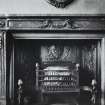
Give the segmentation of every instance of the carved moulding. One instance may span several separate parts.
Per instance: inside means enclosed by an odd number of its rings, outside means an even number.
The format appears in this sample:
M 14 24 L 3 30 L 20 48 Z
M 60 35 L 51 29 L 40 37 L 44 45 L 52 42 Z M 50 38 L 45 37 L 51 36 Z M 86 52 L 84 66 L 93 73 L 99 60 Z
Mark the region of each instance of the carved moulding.
M 6 68 L 5 64 L 4 64 L 6 60 L 5 59 L 5 53 L 6 55 L 4 47 L 5 46 L 4 41 L 4 34 L 5 32 L 4 31 L 0 31 L 0 82 L 1 80 L 0 85 L 0 105 L 6 105 Z M 0 26 L 0 28 L 1 28 L 1 27 Z

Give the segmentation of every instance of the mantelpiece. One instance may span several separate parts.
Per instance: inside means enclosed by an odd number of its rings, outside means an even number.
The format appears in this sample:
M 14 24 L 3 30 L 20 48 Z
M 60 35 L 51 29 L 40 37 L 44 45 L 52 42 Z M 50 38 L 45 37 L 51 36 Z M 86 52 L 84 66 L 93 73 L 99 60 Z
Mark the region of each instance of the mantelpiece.
M 8 16 L 1 16 L 0 19 L 0 27 L 3 32 L 3 30 L 6 31 L 19 31 L 17 30 L 25 31 L 23 30 L 36 31 L 40 30 L 43 31 L 68 31 L 66 32 L 75 31 L 104 31 L 105 23 L 104 25 L 105 19 L 103 15 L 101 15 L 98 16 L 97 14 L 96 16 L 92 15 L 88 16 L 89 15 L 84 16 L 86 15 L 76 15 L 72 16 L 66 15 L 36 15 L 37 16 L 31 15 L 33 16 L 29 15 L 12 15 Z
M 105 85 L 105 76 L 104 78 L 105 73 L 104 71 L 105 55 L 104 50 L 105 52 L 105 16 L 102 15 L 98 16 L 99 15 L 94 16 L 90 15 L 91 16 L 84 16 L 76 15 L 72 16 L 66 15 L 59 16 L 61 15 L 52 15 L 54 16 L 48 15 L 35 15 L 37 16 L 31 15 L 11 15 L 9 16 L 1 16 L 0 19 L 0 37 L 1 59 L 1 71 L 0 93 L 0 100 L 1 104 L 5 105 L 11 98 L 12 102 L 14 98 L 14 92 L 12 92 L 12 89 L 14 89 L 14 73 L 13 75 L 14 69 L 14 39 L 99 39 L 101 42 L 101 44 L 98 44 L 98 46 L 100 50 L 98 54 L 98 73 L 100 78 L 98 80 L 98 84 L 100 85 L 101 93 L 101 105 L 105 105 L 104 101 Z M 9 72 L 12 72 L 11 77 L 9 73 Z M 11 84 L 13 85 L 8 85 Z

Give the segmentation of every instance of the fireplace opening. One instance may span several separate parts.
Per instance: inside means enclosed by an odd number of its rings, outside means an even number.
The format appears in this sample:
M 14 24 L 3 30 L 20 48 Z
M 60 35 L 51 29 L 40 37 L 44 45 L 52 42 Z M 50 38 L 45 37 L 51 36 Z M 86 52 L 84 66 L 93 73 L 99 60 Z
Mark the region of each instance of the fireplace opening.
M 89 99 L 91 103 L 92 95 L 92 88 L 95 83 L 100 81 L 100 78 L 98 73 L 99 71 L 99 44 L 102 42 L 98 39 L 24 39 L 15 39 L 14 44 L 14 98 L 17 103 L 18 101 L 19 86 L 18 83 L 20 79 L 22 83 L 22 99 L 24 103 L 29 103 L 27 102 L 36 103 L 40 103 L 40 102 L 44 103 L 57 104 L 55 103 L 77 104 L 81 102 L 84 105 L 83 99 L 86 103 L 87 104 Z M 75 76 L 72 78 L 73 83 L 68 80 L 71 80 L 69 73 L 70 74 L 71 72 L 75 74 L 71 76 Z M 38 72 L 39 74 L 37 77 L 37 70 L 41 71 L 42 69 L 42 72 Z M 53 70 L 51 69 L 55 70 L 54 73 L 49 71 Z M 96 88 L 100 90 L 100 85 Z M 59 74 L 59 78 L 56 78 L 56 74 L 58 76 Z M 48 72 L 44 72 L 44 77 L 43 75 L 43 71 L 47 71 Z M 64 71 L 62 72 L 58 72 L 59 70 Z M 44 78 L 40 79 L 40 77 L 41 76 Z M 98 98 L 99 95 L 97 96 L 94 98 Z M 97 94 L 100 94 L 100 93 L 97 92 Z M 44 82 L 40 82 L 40 80 L 42 81 Z

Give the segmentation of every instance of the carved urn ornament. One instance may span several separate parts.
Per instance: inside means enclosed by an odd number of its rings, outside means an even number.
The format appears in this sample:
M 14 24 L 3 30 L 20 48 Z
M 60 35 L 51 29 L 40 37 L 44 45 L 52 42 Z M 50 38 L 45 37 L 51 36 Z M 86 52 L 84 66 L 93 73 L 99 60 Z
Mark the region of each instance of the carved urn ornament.
M 47 2 L 54 6 L 58 8 L 63 8 L 70 4 L 73 0 L 46 0 Z

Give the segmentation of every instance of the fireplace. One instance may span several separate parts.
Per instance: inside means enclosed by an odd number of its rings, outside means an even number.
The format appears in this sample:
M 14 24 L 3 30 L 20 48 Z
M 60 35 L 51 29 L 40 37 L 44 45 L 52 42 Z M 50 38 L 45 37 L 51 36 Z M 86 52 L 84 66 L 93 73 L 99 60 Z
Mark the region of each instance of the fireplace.
M 14 72 L 14 85 L 16 90 L 14 90 L 14 94 L 16 94 L 18 87 L 15 86 L 17 86 L 17 82 L 20 78 L 23 82 L 24 88 L 24 97 L 28 96 L 29 97 L 38 97 L 36 99 L 40 98 L 40 101 L 47 104 L 43 98 L 47 97 L 52 97 L 52 99 L 60 94 L 61 95 L 59 99 L 60 101 L 60 99 L 65 96 L 61 96 L 64 94 L 67 95 L 63 102 L 71 100 L 66 97 L 70 97 L 72 93 L 73 94 L 76 94 L 71 98 L 75 97 L 74 98 L 78 96 L 79 99 L 79 93 L 80 95 L 82 89 L 87 86 L 87 87 L 91 89 L 92 87 L 92 80 L 96 80 L 97 78 L 97 72 L 98 64 L 97 66 L 98 61 L 97 60 L 98 49 L 98 44 L 100 44 L 100 39 L 61 39 L 57 38 L 55 39 L 49 38 L 51 39 L 15 39 L 14 44 Z M 38 93 L 39 94 L 43 94 L 39 97 L 36 95 L 35 95 L 37 91 Z M 55 104 L 57 99 L 56 97 L 55 102 Z
M 99 104 L 103 105 L 104 103 L 104 44 L 104 33 L 105 29 L 104 20 L 104 16 L 9 16 L 7 17 L 1 17 L 1 26 L 0 24 L 1 32 L 1 55 L 2 67 L 1 71 L 2 75 L 2 81 L 1 86 L 4 87 L 1 91 L 3 98 L 7 104 L 11 103 L 12 104 L 42 104 L 46 104 L 50 105 L 55 104 L 84 104 L 88 104 L 86 105 L 93 104 Z

